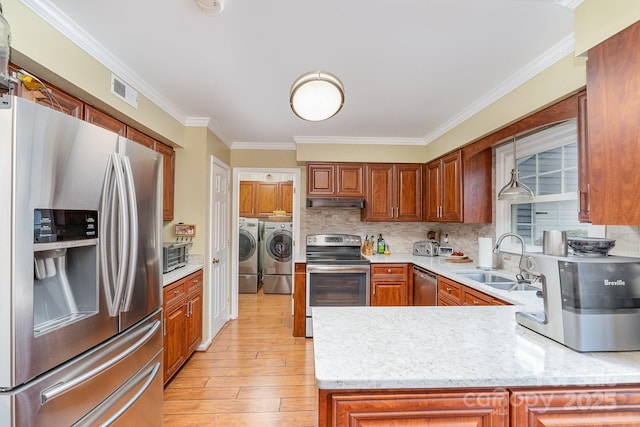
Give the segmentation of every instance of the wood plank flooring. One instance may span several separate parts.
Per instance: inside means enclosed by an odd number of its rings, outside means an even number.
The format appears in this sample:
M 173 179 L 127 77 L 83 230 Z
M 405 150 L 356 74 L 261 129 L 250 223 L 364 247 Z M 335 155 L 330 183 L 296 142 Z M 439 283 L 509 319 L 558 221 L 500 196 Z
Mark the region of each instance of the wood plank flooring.
M 261 289 L 258 294 L 239 294 L 239 319 L 228 322 L 214 339 L 207 352 L 196 352 L 171 381 L 167 385 L 164 391 L 164 427 L 184 426 L 265 427 L 303 427 L 316 425 L 317 395 L 314 376 L 313 343 L 311 339 L 292 337 L 291 295 L 263 294 Z

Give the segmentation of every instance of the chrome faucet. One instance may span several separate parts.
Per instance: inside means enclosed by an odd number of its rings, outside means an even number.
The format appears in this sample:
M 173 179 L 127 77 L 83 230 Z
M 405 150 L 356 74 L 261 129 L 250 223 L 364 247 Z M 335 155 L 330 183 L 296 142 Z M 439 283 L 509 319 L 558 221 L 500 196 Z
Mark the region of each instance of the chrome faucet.
M 509 232 L 510 233 L 505 233 L 501 235 L 498 239 L 494 248 L 493 253 L 497 255 L 500 253 L 500 246 L 503 240 L 507 237 L 514 237 L 520 240 L 522 246 L 520 258 L 519 263 L 519 267 L 522 273 L 527 271 L 526 264 L 524 260 L 525 248 L 525 242 L 523 238 L 518 234 Z

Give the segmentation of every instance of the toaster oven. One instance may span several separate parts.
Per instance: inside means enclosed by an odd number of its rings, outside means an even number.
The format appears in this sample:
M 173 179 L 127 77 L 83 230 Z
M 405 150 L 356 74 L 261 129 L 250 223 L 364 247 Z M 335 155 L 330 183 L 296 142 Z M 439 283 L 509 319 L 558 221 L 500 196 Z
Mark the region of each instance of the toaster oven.
M 163 274 L 184 266 L 188 263 L 189 249 L 191 243 L 185 242 L 165 242 L 163 245 Z

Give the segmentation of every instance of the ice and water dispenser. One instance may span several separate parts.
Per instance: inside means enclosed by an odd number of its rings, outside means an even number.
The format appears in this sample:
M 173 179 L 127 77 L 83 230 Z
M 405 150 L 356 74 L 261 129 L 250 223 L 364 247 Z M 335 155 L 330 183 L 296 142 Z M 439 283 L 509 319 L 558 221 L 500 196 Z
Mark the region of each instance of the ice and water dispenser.
M 34 327 L 35 337 L 90 315 L 95 314 L 98 310 L 98 255 L 97 250 L 98 211 L 39 209 L 35 209 L 34 214 L 34 287 L 33 291 Z

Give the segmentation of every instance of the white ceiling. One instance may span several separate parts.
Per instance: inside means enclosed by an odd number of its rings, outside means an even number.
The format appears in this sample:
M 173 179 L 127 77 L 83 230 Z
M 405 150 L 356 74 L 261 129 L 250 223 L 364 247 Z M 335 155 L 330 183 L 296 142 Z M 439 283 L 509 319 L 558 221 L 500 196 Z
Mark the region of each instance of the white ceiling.
M 286 147 L 297 141 L 361 141 L 426 144 L 573 50 L 573 6 L 580 1 L 563 0 L 569 8 L 553 0 L 275 0 L 224 0 L 224 11 L 216 16 L 203 14 L 193 0 L 21 0 L 80 45 L 120 77 L 184 124 L 206 123 L 229 147 Z M 343 80 L 346 98 L 344 107 L 335 117 L 323 122 L 305 122 L 291 113 L 288 97 L 291 84 L 301 74 L 316 70 L 328 71 Z

